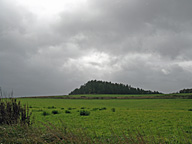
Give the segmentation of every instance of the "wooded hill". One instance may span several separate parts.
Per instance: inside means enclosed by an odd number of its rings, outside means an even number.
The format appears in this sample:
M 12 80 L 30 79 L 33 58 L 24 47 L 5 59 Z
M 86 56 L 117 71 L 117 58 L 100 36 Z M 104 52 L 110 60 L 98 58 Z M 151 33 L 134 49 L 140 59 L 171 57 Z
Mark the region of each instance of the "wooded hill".
M 81 86 L 79 87 L 81 88 L 77 88 L 70 93 L 69 94 L 69 95 L 86 94 L 160 94 L 160 92 L 156 91 L 144 90 L 139 88 L 135 88 L 130 85 L 126 85 L 119 83 L 114 83 L 103 81 L 102 81 L 93 80 L 89 81 L 85 84 Z
M 192 89 L 183 89 L 178 92 L 180 93 L 192 93 Z

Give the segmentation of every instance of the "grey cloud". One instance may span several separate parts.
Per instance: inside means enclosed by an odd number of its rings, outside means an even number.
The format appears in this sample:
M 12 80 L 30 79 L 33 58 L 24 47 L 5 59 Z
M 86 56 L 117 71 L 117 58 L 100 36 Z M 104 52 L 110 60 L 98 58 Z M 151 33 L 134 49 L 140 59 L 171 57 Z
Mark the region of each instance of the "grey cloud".
M 163 56 L 165 54 L 174 57 L 178 56 L 173 49 L 178 49 L 187 47 L 190 48 L 191 46 L 190 39 L 186 33 L 190 31 L 191 21 L 190 9 L 191 1 L 187 0 L 183 1 L 173 0 L 165 1 L 167 0 L 159 1 L 149 0 L 141 1 L 135 0 L 137 1 L 130 0 L 126 1 L 122 0 L 114 1 L 112 2 L 107 0 L 103 1 L 99 0 L 90 2 L 91 10 L 88 15 L 86 9 L 80 12 L 69 14 L 61 14 L 61 22 L 58 26 L 58 31 L 65 36 L 68 32 L 71 35 L 68 37 L 72 37 L 80 33 L 88 38 L 84 42 L 85 46 L 79 46 L 83 49 L 90 48 L 94 48 L 110 52 L 114 50 L 115 55 L 117 50 L 122 53 L 139 50 L 144 51 L 149 48 L 146 47 L 145 41 L 147 37 L 154 37 L 154 39 L 158 36 L 159 40 L 167 38 L 167 40 L 160 45 L 157 49 L 154 47 L 150 48 L 153 52 L 154 51 L 160 52 Z M 173 43 L 180 43 L 177 41 L 182 41 L 179 45 Z M 151 44 L 153 44 L 153 39 L 151 39 Z M 169 52 L 172 50 L 173 54 Z M 185 29 L 187 25 L 188 29 Z
M 26 9 L 18 6 L 10 0 L 2 0 L 0 3 L 0 78 L 0 86 L 5 87 L 10 87 L 16 90 L 16 95 L 55 94 L 66 94 L 80 85 L 91 79 L 98 79 L 126 83 L 147 89 L 158 90 L 165 92 L 172 92 L 191 85 L 191 70 L 189 64 L 182 66 L 182 63 L 191 63 L 192 52 L 191 48 L 192 32 L 191 28 L 192 24 L 191 6 L 192 0 L 141 0 L 93 0 L 87 2 L 88 7 L 83 7 L 79 11 L 63 12 L 58 15 L 58 19 L 43 21 L 38 20 L 36 15 L 30 12 Z
M 128 64 L 126 66 L 125 60 L 123 64 L 121 64 L 123 68 L 122 70 L 115 73 L 111 79 L 115 82 L 119 82 L 126 83 L 130 84 L 136 87 L 141 87 L 145 89 L 147 89 L 151 88 L 151 89 L 160 91 L 169 93 L 167 92 L 173 91 L 171 92 L 176 92 L 182 88 L 189 87 L 192 83 L 190 79 L 192 78 L 191 73 L 191 72 L 185 70 L 180 66 L 177 64 L 171 62 L 165 61 L 158 64 L 158 62 L 156 62 L 156 63 L 152 61 L 154 60 L 159 58 L 156 56 L 151 56 L 147 59 L 151 59 L 153 60 L 147 63 L 148 60 L 145 60 L 145 58 L 141 58 L 140 60 L 134 59 L 128 59 L 126 60 Z

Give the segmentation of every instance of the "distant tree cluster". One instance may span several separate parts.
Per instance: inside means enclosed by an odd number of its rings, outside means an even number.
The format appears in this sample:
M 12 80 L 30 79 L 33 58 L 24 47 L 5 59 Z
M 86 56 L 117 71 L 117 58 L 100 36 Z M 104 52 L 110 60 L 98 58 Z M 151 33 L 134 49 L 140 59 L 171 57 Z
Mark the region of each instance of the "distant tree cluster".
M 182 89 L 184 90 L 180 90 L 179 93 L 192 93 L 192 89 Z
M 68 95 L 85 94 L 160 94 L 160 92 L 156 91 L 144 90 L 139 88 L 135 88 L 130 85 L 126 85 L 119 83 L 114 83 L 103 81 L 92 80 L 83 85 L 79 88 L 77 88 Z

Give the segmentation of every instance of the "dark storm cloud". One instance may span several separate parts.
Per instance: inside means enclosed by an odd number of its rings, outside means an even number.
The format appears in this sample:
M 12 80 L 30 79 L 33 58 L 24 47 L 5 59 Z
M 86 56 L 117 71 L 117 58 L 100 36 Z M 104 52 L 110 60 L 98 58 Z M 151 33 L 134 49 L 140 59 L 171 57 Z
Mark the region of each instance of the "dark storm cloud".
M 16 95 L 21 95 L 66 94 L 80 85 L 91 79 L 99 79 L 130 84 L 147 89 L 158 90 L 165 92 L 171 92 L 176 91 L 182 88 L 191 86 L 192 60 L 192 17 L 191 0 L 114 0 L 97 0 L 87 1 L 87 5 L 78 10 L 70 11 L 63 11 L 53 18 L 47 19 L 40 19 L 36 14 L 21 6 L 11 0 L 1 0 L 0 6 L 0 86 L 16 90 Z
M 83 42 L 89 45 L 81 46 L 81 48 L 91 47 L 95 47 L 103 51 L 109 50 L 109 52 L 113 51 L 117 55 L 117 51 L 123 53 L 131 51 L 142 52 L 147 50 L 154 51 L 158 52 L 163 55 L 165 54 L 174 58 L 178 56 L 182 50 L 190 49 L 191 45 L 191 31 L 190 27 L 192 23 L 192 19 L 190 6 L 192 2 L 188 0 L 183 1 L 173 0 L 165 0 L 159 1 L 155 0 L 147 0 L 143 1 L 137 0 L 127 0 L 129 1 L 121 0 L 117 0 L 112 2 L 108 0 L 103 1 L 99 0 L 89 2 L 91 11 L 84 10 L 80 12 L 76 12 L 68 14 L 65 13 L 61 15 L 61 23 L 59 23 L 58 30 L 63 35 L 70 34 L 67 36 L 72 37 L 76 35 L 81 34 L 88 38 Z M 150 44 L 146 46 L 145 42 L 149 39 L 150 37 Z

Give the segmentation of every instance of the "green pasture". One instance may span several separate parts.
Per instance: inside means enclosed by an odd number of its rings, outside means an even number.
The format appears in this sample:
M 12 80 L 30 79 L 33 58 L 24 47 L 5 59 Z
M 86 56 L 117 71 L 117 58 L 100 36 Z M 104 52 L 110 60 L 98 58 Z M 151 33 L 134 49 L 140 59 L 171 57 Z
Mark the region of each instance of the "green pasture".
M 141 132 L 143 136 L 149 137 L 154 136 L 155 138 L 159 138 L 163 137 L 169 140 L 172 139 L 178 139 L 178 141 L 182 141 L 184 137 L 184 139 L 192 139 L 192 99 L 141 99 L 137 100 L 132 99 L 126 100 L 128 99 L 94 100 L 70 99 L 61 99 L 39 98 L 21 98 L 20 101 L 27 104 L 32 112 L 35 119 L 35 124 L 40 126 L 42 122 L 46 123 L 49 122 L 57 126 L 61 127 L 65 126 L 72 129 L 79 129 L 81 128 L 87 131 L 90 136 L 95 135 L 95 134 L 100 137 L 110 137 L 112 131 L 119 135 L 123 133 L 133 133 L 138 131 Z M 90 111 L 90 116 L 80 116 L 80 110 Z M 59 113 L 57 114 L 52 114 L 53 109 Z M 70 113 L 66 113 L 66 110 L 70 111 Z M 47 115 L 43 115 L 46 111 Z

